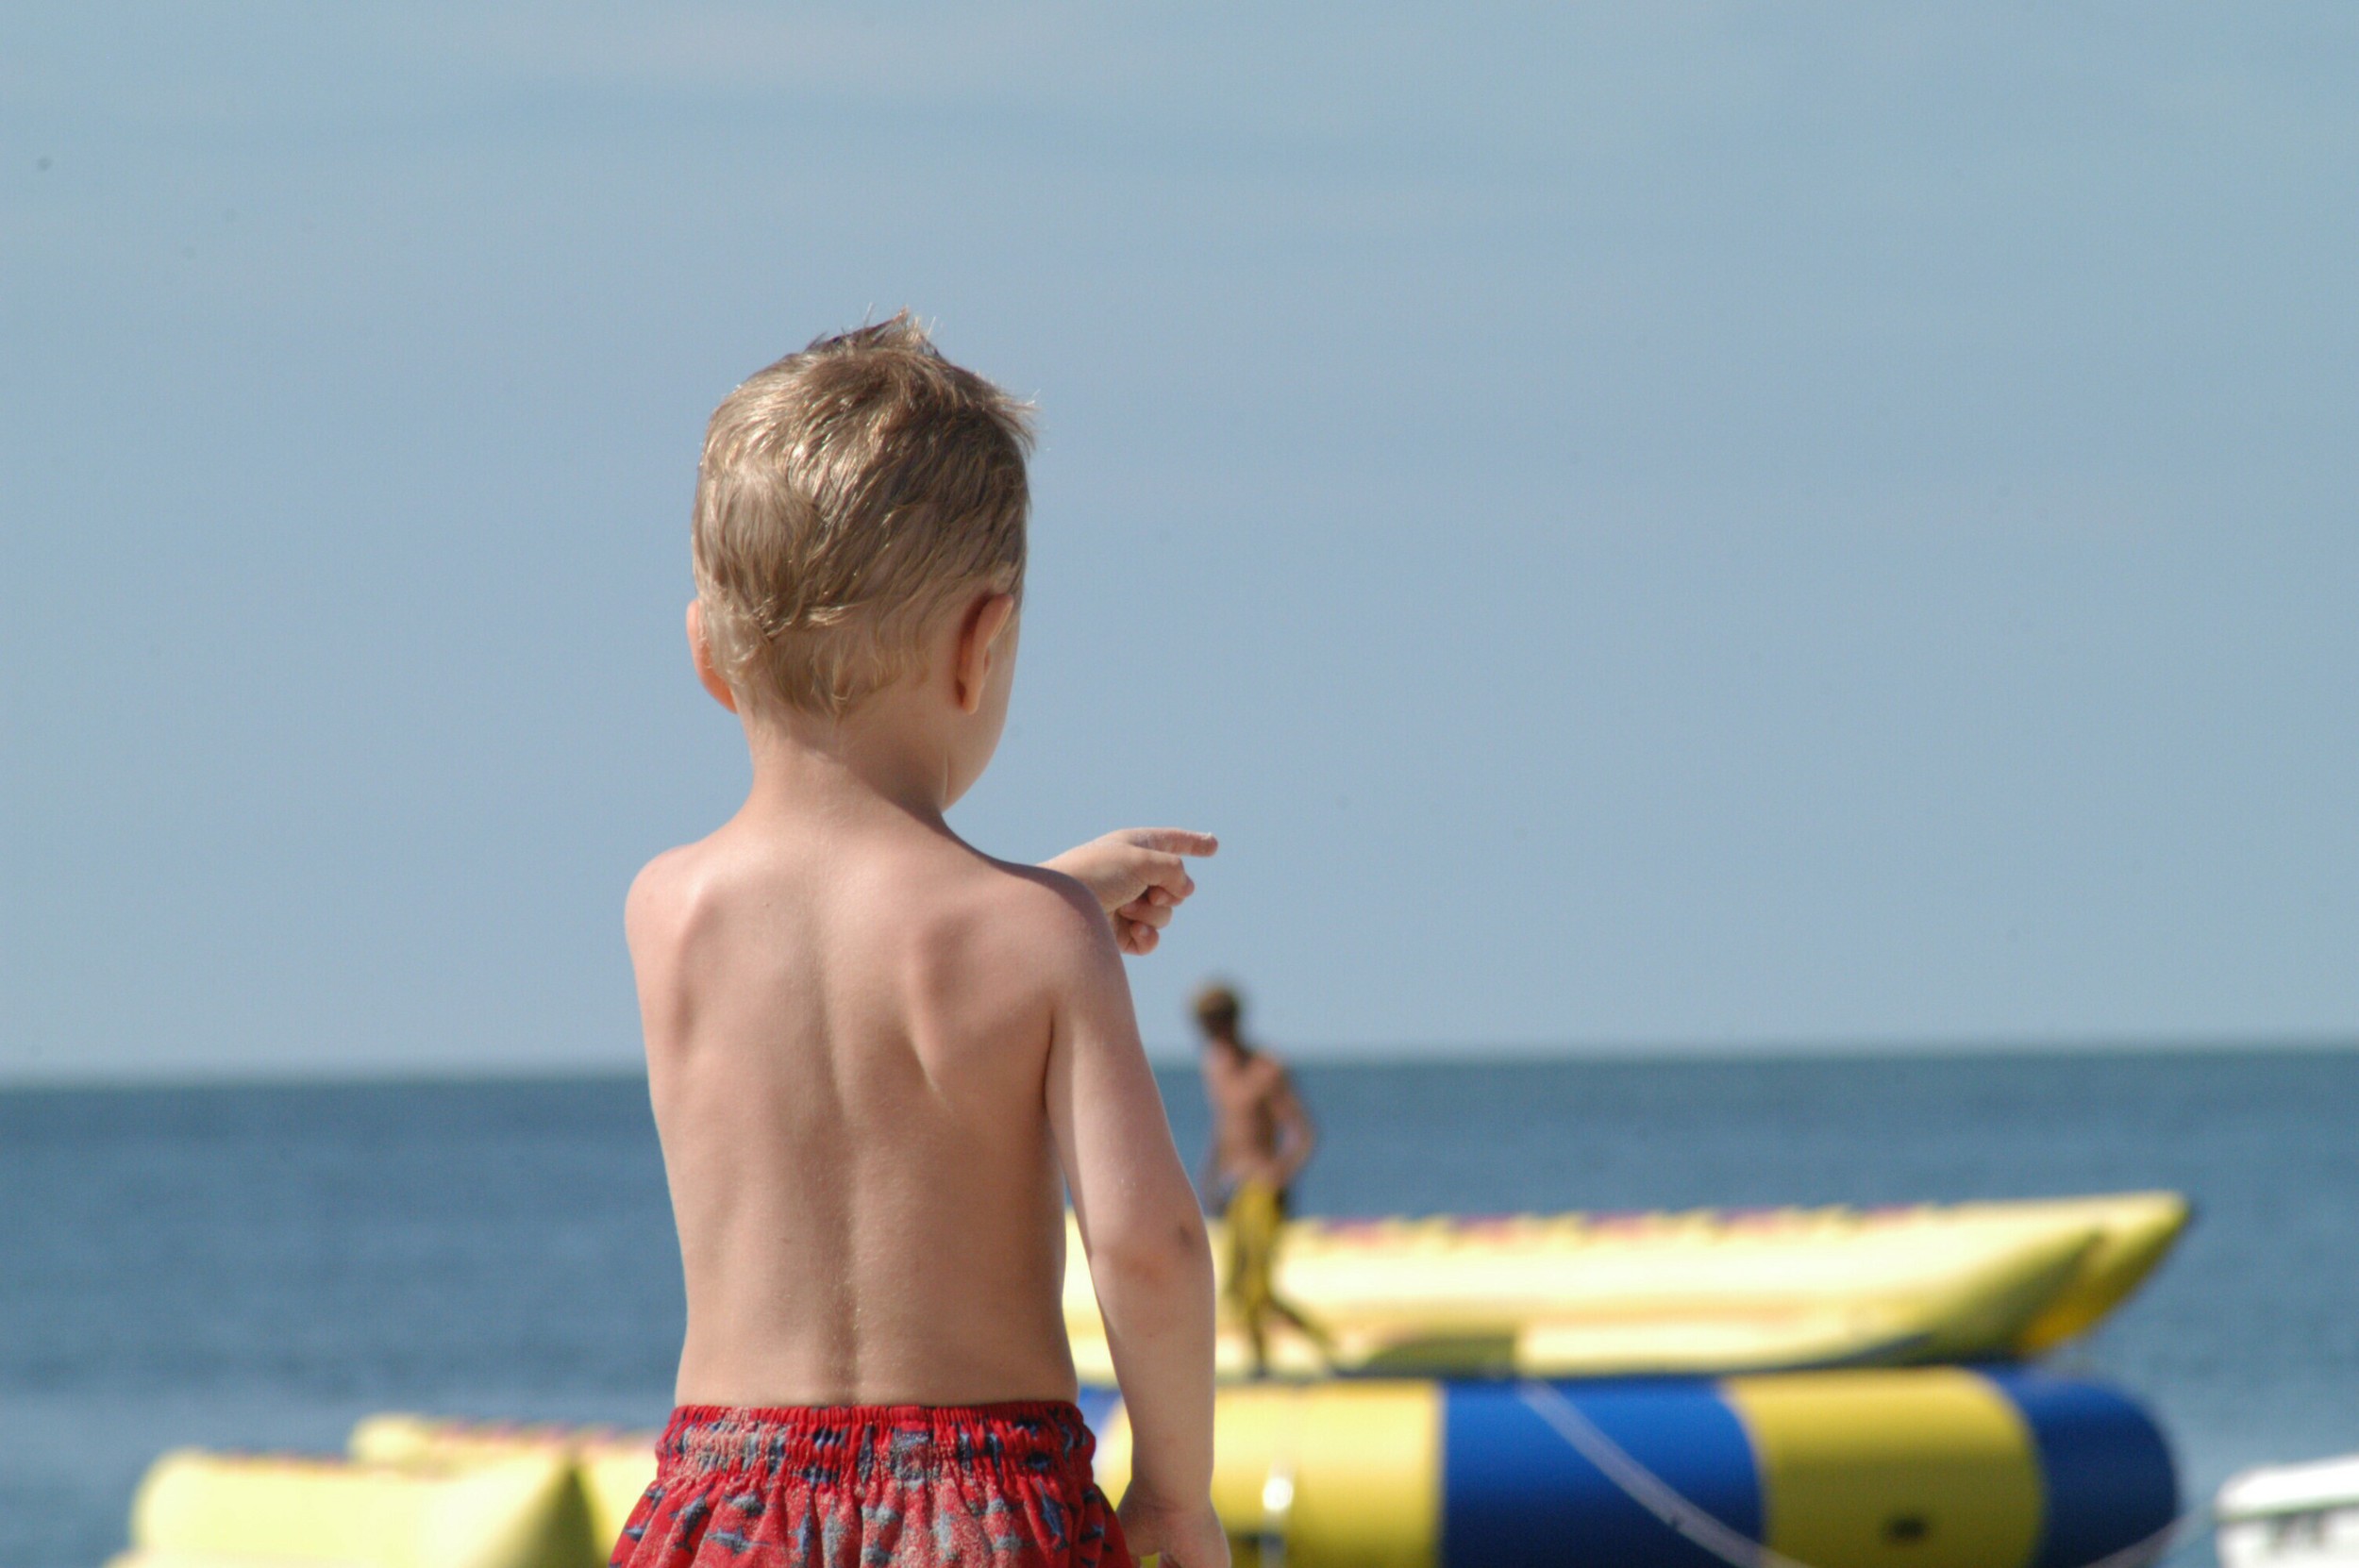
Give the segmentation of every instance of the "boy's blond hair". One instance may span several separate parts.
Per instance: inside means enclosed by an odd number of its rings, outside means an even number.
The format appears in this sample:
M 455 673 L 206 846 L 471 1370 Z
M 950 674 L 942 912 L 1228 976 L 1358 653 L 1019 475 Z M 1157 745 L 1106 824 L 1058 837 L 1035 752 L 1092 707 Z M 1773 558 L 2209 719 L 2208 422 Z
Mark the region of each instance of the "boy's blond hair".
M 911 671 L 940 615 L 969 592 L 1020 592 L 1027 557 L 1029 407 L 942 356 L 906 310 L 888 321 L 821 340 L 754 375 L 724 399 L 711 418 L 701 458 L 694 517 L 693 561 L 707 639 L 716 667 L 742 701 L 838 717 Z

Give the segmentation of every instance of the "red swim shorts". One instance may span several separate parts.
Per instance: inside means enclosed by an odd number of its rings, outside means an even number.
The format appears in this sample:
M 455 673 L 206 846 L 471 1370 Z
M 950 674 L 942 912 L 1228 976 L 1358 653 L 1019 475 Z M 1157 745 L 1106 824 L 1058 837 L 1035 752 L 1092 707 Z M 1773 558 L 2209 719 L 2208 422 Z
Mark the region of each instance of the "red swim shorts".
M 1093 1440 L 1079 1410 L 1070 1404 L 1041 1402 L 984 1405 L 753 1409 L 685 1406 L 676 1410 L 659 1444 L 657 1478 L 634 1510 L 611 1557 L 611 1568 L 1130 1568 L 1130 1559 L 1114 1513 L 1092 1480 Z

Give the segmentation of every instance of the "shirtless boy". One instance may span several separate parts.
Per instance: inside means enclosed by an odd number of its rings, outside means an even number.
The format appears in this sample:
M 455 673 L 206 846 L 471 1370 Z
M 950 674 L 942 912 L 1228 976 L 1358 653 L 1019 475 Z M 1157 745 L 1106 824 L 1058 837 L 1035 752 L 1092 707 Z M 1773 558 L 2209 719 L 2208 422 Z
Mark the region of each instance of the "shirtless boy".
M 688 640 L 702 684 L 742 721 L 754 765 L 748 800 L 717 832 L 651 861 L 631 888 L 626 921 L 643 1010 L 651 1091 L 683 1254 L 688 1326 L 657 1476 L 612 1556 L 628 1568 L 944 1564 L 1128 1568 L 1132 1551 L 1186 1568 L 1226 1568 L 1229 1550 L 1211 1505 L 1213 1277 L 1204 1227 L 1142 1051 L 1119 952 L 1146 952 L 1192 886 L 1181 856 L 1213 849 L 1203 836 L 1161 829 L 1109 835 L 1040 868 L 991 859 L 953 835 L 943 815 L 984 770 L 1001 735 L 1015 665 L 1028 514 L 1026 409 L 979 377 L 948 363 L 907 317 L 816 342 L 739 386 L 712 415 L 699 468 Z M 1133 1475 L 1117 1517 L 1096 1489 L 1062 1317 L 1063 1204 L 1069 1194 L 1091 1265 L 1133 1433 Z

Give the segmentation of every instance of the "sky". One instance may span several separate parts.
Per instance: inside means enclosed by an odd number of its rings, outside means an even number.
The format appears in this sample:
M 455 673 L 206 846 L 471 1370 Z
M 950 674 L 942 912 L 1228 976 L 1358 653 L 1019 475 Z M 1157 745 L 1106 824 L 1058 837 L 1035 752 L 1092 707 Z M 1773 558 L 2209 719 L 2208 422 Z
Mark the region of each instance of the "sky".
M 1215 973 L 1245 987 L 1260 1034 L 1300 1056 L 2359 1040 L 2359 12 L 2342 5 L 939 6 L 23 4 L 0 24 L 0 1079 L 627 1068 L 638 1049 L 619 903 L 638 864 L 725 819 L 747 778 L 741 739 L 686 666 L 687 515 L 701 423 L 735 381 L 812 336 L 910 307 L 952 356 L 1039 403 L 1032 573 L 1011 734 L 953 825 L 991 852 L 1037 859 L 1118 825 L 1178 823 L 1224 839 L 1163 951 L 1129 965 L 1149 1043 L 1180 1048 L 1188 991 Z

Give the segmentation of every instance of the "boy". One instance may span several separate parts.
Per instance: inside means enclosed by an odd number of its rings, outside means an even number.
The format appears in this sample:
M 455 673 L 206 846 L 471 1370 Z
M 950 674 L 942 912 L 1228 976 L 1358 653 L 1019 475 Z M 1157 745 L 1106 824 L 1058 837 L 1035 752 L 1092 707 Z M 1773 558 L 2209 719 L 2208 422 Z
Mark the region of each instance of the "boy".
M 1113 834 L 1039 869 L 991 860 L 954 837 L 942 814 L 980 775 L 1000 738 L 1015 663 L 1028 510 L 1026 409 L 939 355 L 908 316 L 813 343 L 738 387 L 712 415 L 698 473 L 689 641 L 702 684 L 743 721 L 755 772 L 745 806 L 711 837 L 657 858 L 634 882 L 626 910 L 658 1124 L 683 1254 L 689 1324 L 657 1476 L 612 1557 L 628 1567 L 1129 1564 L 1132 1550 L 1186 1568 L 1227 1568 L 1228 1547 L 1210 1504 L 1213 1277 L 1205 1232 L 1140 1045 L 1118 950 L 1146 951 L 1191 887 L 1180 854 L 1212 852 L 1212 840 L 1174 831 Z M 1133 1476 L 1117 1519 L 1094 1486 L 1061 1310 L 1064 1194 L 1087 1249 L 1134 1436 Z

